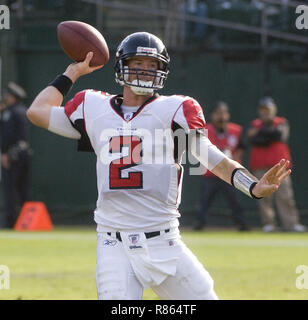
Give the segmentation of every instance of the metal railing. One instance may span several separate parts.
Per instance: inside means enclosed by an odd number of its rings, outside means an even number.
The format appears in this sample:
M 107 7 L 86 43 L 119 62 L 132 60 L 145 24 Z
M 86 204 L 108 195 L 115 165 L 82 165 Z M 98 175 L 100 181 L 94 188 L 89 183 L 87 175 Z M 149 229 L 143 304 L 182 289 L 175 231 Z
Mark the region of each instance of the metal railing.
M 172 28 L 172 25 L 180 21 L 189 22 L 193 22 L 215 27 L 220 28 L 242 32 L 260 35 L 264 45 L 265 38 L 273 38 L 303 44 L 308 44 L 308 37 L 288 32 L 273 30 L 267 27 L 266 22 L 266 12 L 263 8 L 262 19 L 262 25 L 258 26 L 254 26 L 237 22 L 225 21 L 220 19 L 204 17 L 200 17 L 181 12 L 177 12 L 177 8 L 176 8 L 180 1 L 178 0 L 170 0 L 171 5 L 168 11 L 158 8 L 149 7 L 145 5 L 139 5 L 118 1 L 96 0 L 82 0 L 82 1 L 90 4 L 94 4 L 102 8 L 105 8 L 119 10 L 123 10 L 127 12 L 133 12 L 137 14 L 146 15 L 154 17 L 162 17 L 166 19 L 165 28 L 165 35 L 172 34 L 168 29 Z M 308 3 L 296 1 L 289 1 L 287 2 L 275 0 L 258 0 L 264 4 L 265 9 L 267 4 L 281 5 L 285 5 L 289 7 L 295 7 L 298 5 L 304 4 L 308 5 Z M 184 40 L 181 37 L 179 42 L 178 36 L 179 32 L 172 32 L 175 34 L 174 39 L 169 39 L 172 45 L 178 43 L 183 44 Z
M 234 35 L 238 34 L 237 43 L 240 45 L 242 40 L 250 39 L 244 33 L 259 36 L 259 49 L 265 49 L 269 44 L 270 39 L 293 43 L 302 46 L 308 44 L 308 37 L 299 33 L 286 32 L 273 27 L 270 23 L 270 17 L 268 16 L 267 9 L 273 6 L 291 10 L 299 5 L 308 5 L 308 2 L 298 1 L 276 0 L 253 0 L 242 3 L 249 4 L 253 10 L 257 8 L 258 20 L 258 25 L 253 25 L 236 21 L 232 21 L 217 17 L 217 12 L 227 14 L 233 9 L 232 4 L 241 2 L 236 0 L 222 1 L 210 1 L 206 2 L 217 9 L 216 13 L 210 15 L 212 16 L 197 16 L 186 11 L 187 0 L 145 0 L 141 1 L 117 0 L 81 0 L 73 3 L 90 4 L 85 7 L 95 9 L 93 22 L 99 30 L 103 30 L 110 23 L 110 34 L 118 41 L 117 37 L 123 37 L 119 33 L 129 32 L 134 27 L 131 25 L 125 25 L 125 23 L 130 23 L 134 16 L 139 29 L 143 24 L 147 25 L 162 37 L 169 48 L 185 48 L 185 45 L 190 35 L 185 32 L 185 24 L 189 23 L 193 23 L 211 27 L 220 34 Z M 26 14 L 26 3 L 22 0 L 16 0 L 17 6 L 16 15 L 24 24 L 33 25 L 37 24 L 39 20 L 32 18 Z M 49 19 L 47 18 L 42 21 L 42 25 L 57 25 L 59 17 L 56 15 Z M 222 10 L 224 2 L 231 5 L 230 10 Z M 118 13 L 124 14 L 121 19 L 113 19 L 111 18 Z M 218 44 L 225 44 L 219 38 Z M 30 15 L 36 13 L 35 7 Z M 125 20 L 126 15 L 131 17 Z M 62 2 L 67 5 L 66 1 Z M 113 28 L 116 23 L 117 27 Z M 63 8 L 64 11 L 68 9 Z M 48 9 L 46 13 L 48 16 Z

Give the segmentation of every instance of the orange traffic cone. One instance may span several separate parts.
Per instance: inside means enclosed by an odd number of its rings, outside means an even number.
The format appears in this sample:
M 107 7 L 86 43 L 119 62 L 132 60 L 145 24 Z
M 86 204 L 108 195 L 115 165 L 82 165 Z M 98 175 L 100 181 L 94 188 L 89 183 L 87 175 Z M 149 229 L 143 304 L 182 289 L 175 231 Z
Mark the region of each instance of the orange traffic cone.
M 43 202 L 25 202 L 21 210 L 20 214 L 16 223 L 13 230 L 20 231 L 46 231 L 54 229 L 49 215 L 49 214 L 45 205 Z

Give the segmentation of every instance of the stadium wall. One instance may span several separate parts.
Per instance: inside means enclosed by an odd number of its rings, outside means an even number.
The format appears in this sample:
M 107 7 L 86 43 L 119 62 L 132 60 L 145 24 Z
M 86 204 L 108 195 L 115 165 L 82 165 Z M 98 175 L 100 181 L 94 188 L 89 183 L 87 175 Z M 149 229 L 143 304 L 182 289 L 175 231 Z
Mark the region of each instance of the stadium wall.
M 31 143 L 34 151 L 32 165 L 32 200 L 44 201 L 55 221 L 59 223 L 91 223 L 97 195 L 95 169 L 95 155 L 87 153 L 80 153 L 76 151 L 76 142 L 68 139 L 59 137 L 36 127 L 31 126 Z M 203 107 L 206 119 L 214 102 L 218 100 L 223 100 L 229 103 L 231 111 L 231 120 L 244 126 L 245 131 L 251 120 L 257 116 L 257 103 L 262 94 L 262 85 L 263 77 L 261 65 L 257 62 L 225 63 L 222 57 L 201 52 L 193 55 L 174 52 L 170 54 L 172 59 L 170 76 L 162 94 L 178 94 L 189 95 L 197 99 Z M 308 208 L 307 189 L 305 185 L 308 175 L 305 165 L 307 161 L 307 137 L 305 120 L 308 114 L 308 110 L 305 106 L 307 102 L 305 94 L 308 83 L 308 76 L 300 74 L 285 74 L 276 65 L 272 65 L 270 71 L 270 84 L 272 95 L 277 102 L 280 115 L 285 117 L 289 120 L 291 128 L 290 146 L 294 162 L 293 180 L 297 203 L 303 217 L 307 219 Z M 28 93 L 28 100 L 25 102 L 29 105 L 37 93 L 59 74 L 63 72 L 70 61 L 58 50 L 44 50 L 23 47 L 16 50 L 16 80 L 25 87 Z M 111 93 L 117 93 L 121 90 L 114 81 L 113 61 L 110 61 L 102 70 L 86 76 L 81 79 L 76 83 L 65 101 L 73 97 L 76 92 L 85 88 L 102 89 Z M 199 209 L 200 185 L 202 177 L 188 175 L 189 168 L 185 165 L 185 172 L 181 209 L 184 224 L 190 224 L 193 215 Z M 259 218 L 256 214 L 256 201 L 241 195 L 242 200 L 247 211 L 250 220 L 255 224 L 259 224 Z M 217 224 L 228 224 L 229 220 L 219 218 L 220 212 L 224 215 L 228 210 L 227 206 L 220 201 L 216 201 L 213 210 L 215 216 L 217 211 Z M 243 163 L 248 166 L 248 149 Z M 111 57 L 115 56 L 112 51 Z

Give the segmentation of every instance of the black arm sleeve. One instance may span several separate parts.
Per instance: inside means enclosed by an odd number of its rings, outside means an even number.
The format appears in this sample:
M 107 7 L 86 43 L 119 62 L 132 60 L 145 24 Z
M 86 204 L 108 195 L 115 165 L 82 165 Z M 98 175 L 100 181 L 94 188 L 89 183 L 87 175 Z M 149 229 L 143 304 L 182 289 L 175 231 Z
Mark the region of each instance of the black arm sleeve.
M 81 138 L 78 141 L 78 145 L 77 150 L 83 152 L 94 152 L 93 148 L 91 144 L 90 140 L 85 128 L 84 121 L 83 119 L 77 119 L 74 124 L 71 120 L 72 126 L 81 134 Z
M 184 152 L 187 151 L 188 145 L 188 136 L 185 132 L 184 128 L 183 128 L 177 123 L 173 121 L 172 126 L 173 135 L 174 143 L 174 158 L 176 163 L 178 163 L 179 160 Z
M 174 158 L 176 163 L 178 163 L 182 156 L 185 151 L 187 152 L 190 147 L 191 140 L 193 135 L 195 135 L 197 130 L 197 134 L 205 134 L 204 129 L 194 129 L 188 134 L 186 133 L 184 128 L 177 123 L 177 122 L 173 121 L 172 126 L 173 135 L 174 143 Z

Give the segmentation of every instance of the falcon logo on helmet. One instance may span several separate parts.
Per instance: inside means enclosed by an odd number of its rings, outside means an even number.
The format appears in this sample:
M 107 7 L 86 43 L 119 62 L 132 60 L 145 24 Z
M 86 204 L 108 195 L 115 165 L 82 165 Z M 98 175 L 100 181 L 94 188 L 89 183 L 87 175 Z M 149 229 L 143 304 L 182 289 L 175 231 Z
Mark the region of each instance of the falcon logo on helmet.
M 145 32 L 137 32 L 126 37 L 120 44 L 116 52 L 115 67 L 114 65 L 116 82 L 123 86 L 126 85 L 130 87 L 135 94 L 144 95 L 153 93 L 155 91 L 163 88 L 169 72 L 169 67 L 170 59 L 165 46 L 159 38 L 152 34 Z M 150 71 L 142 69 L 136 69 L 132 70 L 127 67 L 127 60 L 139 56 L 152 58 L 158 61 L 158 70 L 154 71 Z M 141 72 L 153 73 L 153 81 L 144 81 L 140 79 Z M 138 78 L 129 82 L 129 75 L 133 74 Z

